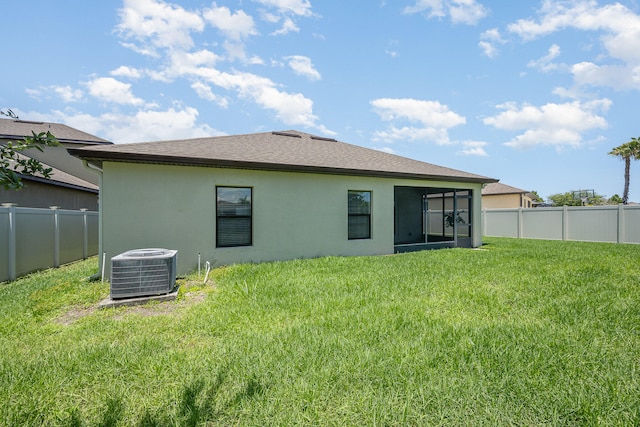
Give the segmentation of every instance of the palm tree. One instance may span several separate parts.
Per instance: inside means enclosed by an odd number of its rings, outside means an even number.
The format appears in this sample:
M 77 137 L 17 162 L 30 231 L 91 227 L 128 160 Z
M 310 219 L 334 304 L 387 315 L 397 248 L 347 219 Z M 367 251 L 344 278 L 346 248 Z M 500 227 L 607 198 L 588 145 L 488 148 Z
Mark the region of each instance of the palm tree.
M 630 141 L 612 149 L 608 154 L 621 158 L 625 163 L 625 169 L 624 176 L 625 182 L 622 200 L 625 205 L 628 203 L 628 199 L 630 178 L 630 167 L 631 159 L 637 160 L 640 159 L 640 138 L 632 137 Z

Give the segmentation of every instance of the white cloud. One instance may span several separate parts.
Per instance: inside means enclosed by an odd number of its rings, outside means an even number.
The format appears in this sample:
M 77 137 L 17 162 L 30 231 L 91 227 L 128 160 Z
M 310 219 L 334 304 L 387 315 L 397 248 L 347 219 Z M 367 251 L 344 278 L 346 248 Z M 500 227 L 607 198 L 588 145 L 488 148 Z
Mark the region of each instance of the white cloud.
M 312 15 L 311 8 L 311 3 L 307 0 L 253 0 L 265 6 L 277 8 L 281 13 L 298 15 L 307 17 Z
M 89 91 L 89 94 L 103 101 L 118 104 L 138 106 L 144 104 L 144 100 L 133 95 L 131 91 L 131 84 L 121 82 L 111 77 L 103 77 L 101 78 L 96 78 L 86 83 Z
M 556 44 L 553 44 L 549 49 L 547 55 L 546 55 L 539 59 L 530 61 L 527 65 L 528 67 L 537 69 L 543 72 L 549 72 L 558 69 L 558 65 L 552 61 L 559 56 L 561 51 L 560 47 Z
M 617 90 L 640 89 L 640 64 L 635 66 L 631 65 L 597 65 L 591 62 L 582 62 L 573 65 L 571 69 L 575 82 L 580 85 L 603 86 L 607 86 Z
M 451 110 L 437 101 L 409 99 L 399 99 L 384 98 L 371 101 L 374 111 L 385 121 L 392 123 L 387 130 L 375 132 L 374 139 L 390 142 L 398 140 L 408 140 L 413 141 L 422 140 L 431 141 L 441 144 L 447 144 L 451 142 L 448 135 L 448 129 L 465 123 L 466 119 Z M 398 127 L 404 122 L 409 122 L 409 126 L 405 125 Z
M 67 85 L 68 86 L 51 86 L 51 90 L 61 98 L 65 103 L 76 102 L 82 100 L 84 93 L 79 89 L 75 89 Z
M 204 83 L 200 82 L 194 82 L 191 86 L 200 98 L 210 101 L 214 102 L 224 109 L 228 108 L 228 99 L 224 97 L 215 94 L 210 86 Z
M 493 28 L 485 31 L 480 35 L 481 41 L 479 42 L 479 46 L 482 50 L 485 56 L 491 58 L 495 58 L 499 52 L 496 46 L 498 44 L 502 44 L 506 43 L 502 37 L 499 30 L 497 28 Z
M 206 125 L 197 125 L 198 112 L 195 108 L 184 107 L 182 108 L 170 108 L 164 111 L 144 111 L 140 110 L 132 114 L 107 113 L 96 116 L 71 110 L 59 111 L 54 111 L 50 114 L 29 113 L 29 117 L 35 120 L 39 120 L 62 123 L 117 143 L 123 143 L 149 141 L 193 138 L 223 135 L 223 133 Z
M 300 30 L 296 23 L 290 18 L 288 17 L 286 18 L 285 18 L 281 28 L 271 33 L 271 35 L 277 36 L 281 35 L 285 35 L 292 32 L 299 32 Z
M 197 125 L 198 110 L 188 107 L 180 110 L 170 109 L 163 111 L 138 111 L 134 116 L 117 117 L 115 122 L 110 120 L 106 121 L 108 135 L 110 135 L 113 141 L 120 142 L 159 140 L 182 139 L 211 136 L 220 135 L 221 133 L 206 125 Z
M 474 25 L 488 15 L 488 10 L 480 3 L 475 0 L 418 0 L 414 5 L 405 7 L 403 11 L 407 14 L 421 13 L 425 13 L 427 17 L 431 18 L 433 17 L 442 18 L 448 15 L 453 23 L 461 23 L 470 25 Z
M 476 24 L 478 22 L 488 14 L 488 12 L 483 5 L 478 3 L 474 0 L 451 0 L 449 7 L 449 12 L 453 23 L 460 23 L 472 25 Z
M 252 17 L 248 15 L 242 10 L 232 13 L 228 7 L 217 7 L 214 2 L 212 8 L 205 10 L 203 14 L 205 20 L 222 32 L 227 37 L 233 40 L 243 40 L 252 35 L 258 34 Z
M 540 21 L 521 19 L 508 26 L 509 31 L 517 34 L 525 39 L 530 40 L 567 28 L 573 28 L 588 31 L 607 31 L 616 34 L 626 34 L 637 32 L 640 22 L 640 18 L 625 6 L 619 3 L 610 4 L 600 7 L 596 1 L 590 0 L 558 1 L 545 0 L 539 12 L 541 16 Z
M 311 59 L 305 56 L 298 55 L 294 55 L 283 58 L 288 61 L 289 66 L 294 72 L 296 74 L 307 77 L 311 80 L 320 80 L 321 76 L 319 72 L 315 69 L 311 61 Z
M 596 1 L 590 0 L 558 1 L 545 0 L 539 12 L 539 19 L 521 19 L 507 26 L 509 31 L 520 36 L 524 40 L 531 40 L 563 30 L 570 29 L 601 33 L 600 39 L 605 53 L 597 58 L 599 65 L 588 59 L 569 67 L 575 78 L 575 83 L 611 87 L 618 90 L 640 88 L 639 80 L 640 60 L 640 16 L 625 6 L 619 3 L 608 4 L 601 6 Z M 532 65 L 537 66 L 537 60 Z
M 160 0 L 124 0 L 124 6 L 119 12 L 121 21 L 117 28 L 121 35 L 128 39 L 135 39 L 140 44 L 128 43 L 123 45 L 143 54 L 150 55 L 157 55 L 157 48 L 170 49 L 191 49 L 194 43 L 190 33 L 204 30 L 204 21 L 198 13 L 187 11 L 179 6 L 166 3 Z
M 313 101 L 302 94 L 284 90 L 281 85 L 268 78 L 236 68 L 231 70 L 223 68 L 229 61 L 238 60 L 242 62 L 240 66 L 263 64 L 263 60 L 258 56 L 246 54 L 244 42 L 247 38 L 258 33 L 253 18 L 241 10 L 233 11 L 226 7 L 219 7 L 214 1 L 210 7 L 202 10 L 186 10 L 179 6 L 159 0 L 125 0 L 124 8 L 120 12 L 121 21 L 117 28 L 122 38 L 122 42 L 141 54 L 153 54 L 164 64 L 162 68 L 145 70 L 144 75 L 156 81 L 171 82 L 178 80 L 188 80 L 193 90 L 203 99 L 211 101 L 226 108 L 229 102 L 228 94 L 218 96 L 216 88 L 235 93 L 236 97 L 253 103 L 274 113 L 276 118 L 288 125 L 310 127 L 332 133 L 319 123 L 319 119 L 313 112 Z M 255 0 L 262 5 L 272 9 L 273 13 L 261 12 L 272 21 L 284 23 L 283 30 L 290 31 L 297 30 L 291 16 L 312 16 L 310 1 L 304 0 Z M 108 101 L 138 106 L 144 104 L 144 100 L 134 97 L 131 86 L 111 78 L 96 79 L 88 84 L 92 95 Z M 208 24 L 222 32 L 223 40 L 210 42 L 207 48 L 194 51 L 196 47 L 191 34 L 203 31 Z M 297 73 L 316 80 L 321 77 L 308 58 L 301 56 L 290 56 L 288 65 Z M 121 67 L 116 74 L 123 76 L 130 71 Z M 223 55 L 208 48 L 226 51 Z
M 110 72 L 111 75 L 117 77 L 124 77 L 132 79 L 140 79 L 143 75 L 143 71 L 138 69 L 126 66 L 121 66 L 116 69 Z
M 484 118 L 484 123 L 499 129 L 510 131 L 525 131 L 504 144 L 514 148 L 525 148 L 543 145 L 554 146 L 559 149 L 563 147 L 578 147 L 582 145 L 584 134 L 593 130 L 607 128 L 607 120 L 600 114 L 608 111 L 611 101 L 606 98 L 587 102 L 575 101 L 561 104 L 549 103 L 539 107 L 527 104 L 520 106 L 510 102 L 497 107 L 504 110 L 496 116 Z
M 462 143 L 464 148 L 456 154 L 465 155 L 485 157 L 488 155 L 484 148 L 488 143 L 481 141 L 465 141 Z

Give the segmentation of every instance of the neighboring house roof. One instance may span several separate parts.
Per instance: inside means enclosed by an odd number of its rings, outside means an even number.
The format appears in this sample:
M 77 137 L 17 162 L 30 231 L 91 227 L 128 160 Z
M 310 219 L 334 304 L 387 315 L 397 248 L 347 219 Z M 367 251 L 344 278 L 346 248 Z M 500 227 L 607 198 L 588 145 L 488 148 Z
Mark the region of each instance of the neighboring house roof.
M 68 149 L 69 153 L 100 166 L 103 161 L 113 161 L 237 168 L 279 171 L 308 172 L 367 176 L 439 179 L 448 181 L 489 183 L 497 180 L 483 176 L 439 166 L 338 141 L 293 130 L 278 132 L 268 132 L 251 134 L 128 144 L 120 144 Z
M 54 123 L 18 120 L 12 119 L 0 119 L 0 139 L 5 139 L 9 140 L 22 139 L 27 136 L 32 136 L 32 132 L 38 133 L 50 131 L 60 142 L 69 143 L 79 143 L 84 145 L 101 144 L 113 144 L 112 142 L 59 123 Z
M 98 193 L 98 186 L 47 164 L 40 162 L 44 167 L 52 169 L 49 179 L 45 178 L 39 173 L 34 176 L 30 175 L 18 174 L 24 180 L 34 181 L 63 187 Z M 18 153 L 18 157 L 24 159 L 30 159 L 26 156 Z
M 482 196 L 498 195 L 513 194 L 526 194 L 530 191 L 524 190 L 501 183 L 497 182 L 492 183 L 488 184 L 482 189 Z

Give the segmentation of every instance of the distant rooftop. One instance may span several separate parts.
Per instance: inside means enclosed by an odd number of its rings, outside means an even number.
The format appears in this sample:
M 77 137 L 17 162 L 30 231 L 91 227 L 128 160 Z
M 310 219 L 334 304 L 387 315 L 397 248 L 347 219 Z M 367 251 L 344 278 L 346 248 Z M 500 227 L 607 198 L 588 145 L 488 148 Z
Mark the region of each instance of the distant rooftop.
M 98 193 L 98 186 L 54 167 L 42 162 L 43 167 L 52 169 L 49 179 L 45 178 L 39 173 L 35 175 L 29 175 L 19 174 L 23 180 L 40 182 L 52 185 L 76 189 Z M 18 158 L 23 159 L 28 159 L 30 158 L 22 154 L 18 153 Z M 9 163 L 13 166 L 13 162 Z
M 489 195 L 514 194 L 525 194 L 529 193 L 529 191 L 510 186 L 499 182 L 495 182 L 486 185 L 486 187 L 482 189 L 482 196 Z
M 49 131 L 61 142 L 67 143 L 96 144 L 113 144 L 112 142 L 87 133 L 60 123 L 54 123 L 8 119 L 0 119 L 0 140 L 10 140 L 23 139 L 24 137 L 31 136 L 33 131 L 37 134 Z
M 99 166 L 105 161 L 187 165 L 280 171 L 305 172 L 366 176 L 429 179 L 439 179 L 449 181 L 484 183 L 496 182 L 496 179 L 448 168 L 342 142 L 333 139 L 292 130 L 284 131 L 153 142 L 93 146 L 69 149 L 69 153 Z

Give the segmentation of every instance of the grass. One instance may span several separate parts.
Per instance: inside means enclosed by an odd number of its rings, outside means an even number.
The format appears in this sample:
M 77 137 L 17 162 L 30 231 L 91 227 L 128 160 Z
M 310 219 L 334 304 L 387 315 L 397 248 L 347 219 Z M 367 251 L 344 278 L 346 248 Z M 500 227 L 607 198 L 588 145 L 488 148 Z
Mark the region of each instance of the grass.
M 95 310 L 96 303 L 108 295 L 108 286 L 82 280 L 96 270 L 95 259 L 35 274 L 0 287 L 0 425 L 36 426 L 373 425 L 640 425 L 640 246 L 490 238 L 481 250 L 456 249 L 377 257 L 324 258 L 252 265 L 238 265 L 214 270 L 209 284 L 203 287 L 194 275 L 183 279 L 178 301 L 141 307 Z

